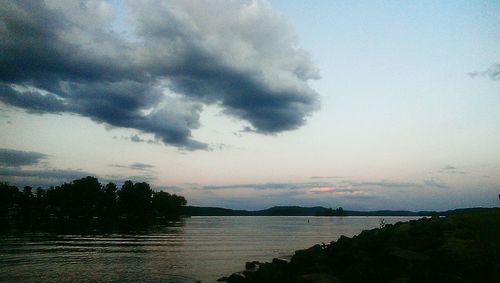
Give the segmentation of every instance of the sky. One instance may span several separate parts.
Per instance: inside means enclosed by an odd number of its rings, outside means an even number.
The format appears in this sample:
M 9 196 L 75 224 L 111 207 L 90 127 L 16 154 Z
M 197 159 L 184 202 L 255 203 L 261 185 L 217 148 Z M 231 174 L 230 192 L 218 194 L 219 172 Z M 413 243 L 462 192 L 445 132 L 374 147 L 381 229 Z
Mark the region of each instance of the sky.
M 277 205 L 321 206 L 360 210 L 393 209 L 420 210 L 440 210 L 478 206 L 498 206 L 500 190 L 500 1 L 232 1 L 155 1 L 151 0 L 125 1 L 2 1 L 0 8 L 0 180 L 19 186 L 49 187 L 89 175 L 98 177 L 101 182 L 146 181 L 154 188 L 186 196 L 189 205 L 214 206 L 238 209 L 262 209 Z

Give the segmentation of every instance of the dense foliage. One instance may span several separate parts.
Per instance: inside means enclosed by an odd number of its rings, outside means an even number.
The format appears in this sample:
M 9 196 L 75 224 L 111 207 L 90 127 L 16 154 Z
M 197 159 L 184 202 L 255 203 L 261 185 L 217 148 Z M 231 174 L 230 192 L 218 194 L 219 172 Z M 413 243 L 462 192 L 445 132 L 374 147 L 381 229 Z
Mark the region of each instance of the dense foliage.
M 97 178 L 88 176 L 62 185 L 45 189 L 39 188 L 35 190 L 28 186 L 20 190 L 16 187 L 0 182 L 0 220 L 7 222 L 30 223 L 59 220 L 78 222 L 93 221 L 114 221 L 120 219 L 133 219 L 141 221 L 158 218 L 170 218 L 179 216 L 182 206 L 187 205 L 184 197 L 162 191 L 158 192 L 153 191 L 148 183 L 142 182 L 134 183 L 127 180 L 120 189 L 113 183 L 102 185 Z
M 325 211 L 321 213 L 322 212 L 317 213 L 317 216 L 346 216 L 346 212 L 344 211 L 342 207 L 338 207 L 340 208 L 334 209 L 330 208 Z

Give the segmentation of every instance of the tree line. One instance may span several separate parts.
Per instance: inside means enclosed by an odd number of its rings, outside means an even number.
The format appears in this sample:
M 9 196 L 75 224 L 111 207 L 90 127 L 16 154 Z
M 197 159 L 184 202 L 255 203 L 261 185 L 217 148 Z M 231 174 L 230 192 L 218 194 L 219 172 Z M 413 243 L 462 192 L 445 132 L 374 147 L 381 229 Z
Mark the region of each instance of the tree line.
M 145 220 L 159 218 L 174 218 L 180 215 L 182 207 L 186 205 L 186 199 L 182 196 L 161 191 L 153 191 L 148 183 L 127 181 L 120 188 L 114 183 L 101 184 L 96 177 L 87 176 L 64 184 L 46 189 L 38 188 L 34 190 L 30 185 L 21 189 L 6 183 L 0 183 L 0 219 L 5 221 L 30 222 L 55 220 L 80 221 L 97 221 L 102 220 L 111 221 L 125 219 Z
M 322 212 L 319 212 L 315 215 L 318 216 L 345 216 L 347 215 L 343 208 L 341 207 L 339 207 L 335 209 L 329 208 Z

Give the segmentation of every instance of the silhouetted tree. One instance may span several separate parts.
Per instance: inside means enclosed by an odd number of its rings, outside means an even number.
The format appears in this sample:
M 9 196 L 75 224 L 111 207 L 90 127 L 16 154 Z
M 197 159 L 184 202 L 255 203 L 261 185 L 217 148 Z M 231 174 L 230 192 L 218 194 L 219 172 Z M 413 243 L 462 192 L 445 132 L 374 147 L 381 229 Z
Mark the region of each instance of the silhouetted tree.
M 334 214 L 332 215 L 337 216 L 345 216 L 346 214 L 343 208 L 341 207 L 338 208 L 334 210 Z
M 25 186 L 23 189 L 23 193 L 26 197 L 31 198 L 33 197 L 33 192 L 32 194 L 33 188 L 29 186 Z
M 346 214 L 342 207 L 338 207 L 340 208 L 334 209 L 330 208 L 328 209 L 323 213 L 319 213 L 316 215 L 323 216 L 345 216 Z
M 16 206 L 19 206 L 19 201 L 21 197 L 21 195 L 18 189 L 14 186 L 10 186 L 9 184 L 5 183 L 0 183 L 0 215 L 5 218 L 13 216 L 12 214 L 13 210 Z
M 116 214 L 117 200 L 117 188 L 116 184 L 112 183 L 108 183 L 104 188 L 104 190 L 103 203 L 105 216 L 109 218 L 115 216 Z
M 0 220 L 10 223 L 27 223 L 31 225 L 36 225 L 43 223 L 59 222 L 80 225 L 99 222 L 109 224 L 114 221 L 118 220 L 118 216 L 134 220 L 145 220 L 145 224 L 156 216 L 169 217 L 179 216 L 182 205 L 187 205 L 184 197 L 164 192 L 154 193 L 149 184 L 144 182 L 134 183 L 130 181 L 126 181 L 119 191 L 116 184 L 110 182 L 103 187 L 95 177 L 88 176 L 59 186 L 49 188 L 45 190 L 38 187 L 34 194 L 32 187 L 26 186 L 20 191 L 17 187 L 4 183 L 0 183 Z
M 175 195 L 176 194 L 170 194 L 166 192 L 161 191 L 153 194 L 152 202 L 153 208 L 158 215 L 164 217 L 175 215 L 179 215 L 181 207 L 187 204 L 187 202 L 184 197 Z
M 23 220 L 23 221 L 27 221 L 32 219 L 34 216 L 34 197 L 32 191 L 33 191 L 32 187 L 28 186 L 25 186 L 21 195 L 20 204 Z
M 88 218 L 102 214 L 101 213 L 100 208 L 104 193 L 99 182 L 98 182 L 97 178 L 89 176 L 81 179 L 75 180 L 71 183 L 65 183 L 60 187 L 56 187 L 53 194 L 54 200 L 54 206 L 61 209 L 57 212 L 65 216 L 68 216 L 72 218 Z
M 118 204 L 120 212 L 124 214 L 129 217 L 138 217 L 143 218 L 148 216 L 151 212 L 151 200 L 153 192 L 150 188 L 149 184 L 145 183 L 138 183 L 134 184 L 133 182 L 129 180 L 124 183 L 121 189 L 118 193 Z

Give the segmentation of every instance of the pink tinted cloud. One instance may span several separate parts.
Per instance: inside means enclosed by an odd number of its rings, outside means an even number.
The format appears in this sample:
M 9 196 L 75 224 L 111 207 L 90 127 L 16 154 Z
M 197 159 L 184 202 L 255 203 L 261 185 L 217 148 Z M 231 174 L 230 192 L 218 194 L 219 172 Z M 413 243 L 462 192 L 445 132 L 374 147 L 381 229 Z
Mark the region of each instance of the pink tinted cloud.
M 309 192 L 316 193 L 331 192 L 335 190 L 335 188 L 331 186 L 325 186 L 321 187 L 315 187 L 309 190 L 311 191 Z

